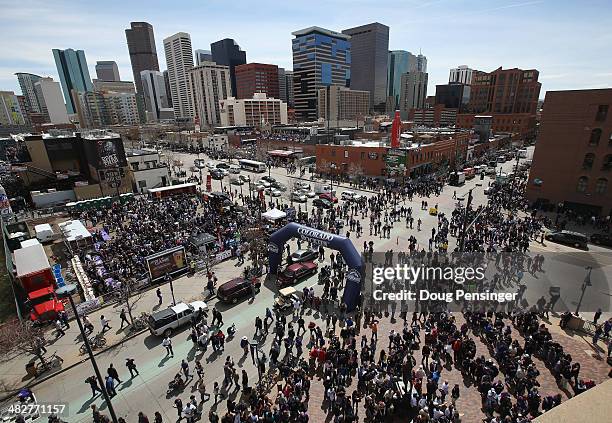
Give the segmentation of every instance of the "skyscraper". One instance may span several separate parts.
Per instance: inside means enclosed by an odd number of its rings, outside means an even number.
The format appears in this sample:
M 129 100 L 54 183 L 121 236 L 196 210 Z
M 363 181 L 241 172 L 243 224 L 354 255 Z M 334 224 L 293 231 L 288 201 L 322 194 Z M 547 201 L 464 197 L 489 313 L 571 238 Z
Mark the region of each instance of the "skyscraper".
M 292 41 L 295 108 L 297 119 L 305 121 L 317 119 L 317 106 L 318 90 L 323 87 L 337 85 L 348 87 L 351 79 L 351 51 L 350 36 L 315 26 L 291 33 L 296 37 Z
M 141 76 L 143 89 L 143 93 L 147 114 L 147 121 L 156 121 L 162 119 L 172 119 L 174 116 L 173 110 L 169 105 L 163 73 L 158 71 L 148 71 L 141 71 Z
M 402 115 L 402 119 L 406 119 L 411 108 L 419 109 L 423 108 L 425 104 L 425 100 L 427 96 L 427 90 L 428 74 L 420 71 L 412 71 L 402 75 L 401 80 L 400 109 Z
M 416 69 L 417 71 L 426 73 L 427 71 L 427 60 L 426 56 L 425 56 L 420 53 L 419 54 L 416 58 Z
M 39 102 L 41 112 L 45 117 L 46 121 L 55 124 L 69 123 L 69 120 L 60 87 L 60 84 L 52 79 L 53 78 L 40 78 L 34 85 L 36 96 Z
M 224 39 L 211 44 L 212 60 L 219 65 L 229 66 L 231 83 L 232 95 L 236 94 L 236 88 L 235 67 L 239 65 L 246 64 L 246 52 L 242 50 L 238 44 L 232 39 Z
M 163 70 L 163 75 L 166 92 L 169 107 L 173 107 L 173 103 L 172 98 L 170 86 L 168 72 L 166 69 L 164 72 Z
M 18 80 L 22 93 L 26 100 L 27 112 L 32 113 L 42 113 L 41 108 L 40 102 L 36 95 L 35 87 L 35 83 L 41 79 L 41 76 L 29 73 L 16 73 Z
M 150 70 L 159 71 L 158 57 L 157 56 L 153 28 L 148 22 L 130 22 L 131 28 L 125 30 L 128 47 L 133 74 L 133 79 L 138 93 L 142 93 L 142 84 L 140 76 L 141 71 L 146 70 Z
M 194 117 L 194 109 L 190 99 L 189 88 L 187 73 L 193 66 L 193 56 L 190 35 L 183 32 L 179 32 L 163 40 L 170 88 L 175 117 L 180 118 L 190 118 Z
M 387 89 L 388 102 L 387 111 L 391 112 L 399 109 L 401 90 L 401 76 L 406 73 L 417 70 L 417 58 L 418 57 L 407 51 L 401 50 L 388 51 L 388 66 Z
M 13 91 L 0 91 L 0 134 L 5 135 L 5 129 L 10 130 L 8 127 L 23 127 L 26 123 L 25 112 L 21 108 L 17 97 Z M 1 128 L 6 127 L 8 128 Z
M 230 87 L 230 74 L 228 66 L 218 65 L 213 62 L 205 62 L 201 65 L 193 68 L 187 72 L 188 78 L 190 100 L 195 110 L 195 114 L 199 119 L 201 127 L 206 127 L 217 126 L 221 124 L 221 117 L 220 100 L 224 100 L 231 96 Z
M 237 90 L 234 96 L 238 99 L 252 99 L 254 93 L 266 93 L 268 98 L 272 98 L 279 99 L 279 87 L 278 68 L 276 65 L 256 63 L 250 63 L 248 64 L 240 65 L 235 68 L 236 84 Z
M 96 73 L 98 79 L 104 81 L 120 81 L 120 77 L 118 67 L 115 61 L 97 61 L 95 69 Z
M 456 68 L 451 68 L 449 74 L 449 83 L 459 82 L 463 84 L 470 85 L 472 80 L 473 71 L 474 70 L 465 65 L 461 65 Z
M 289 108 L 294 108 L 295 104 L 294 99 L 294 75 L 293 71 L 285 70 L 285 76 L 287 95 L 287 104 Z
M 76 113 L 76 107 L 72 92 L 82 92 L 91 91 L 93 87 L 89 73 L 85 56 L 84 51 L 80 50 L 66 49 L 67 50 L 52 49 L 60 79 L 68 113 L 72 114 Z
M 278 98 L 285 102 L 287 102 L 287 95 L 286 76 L 285 69 L 279 67 L 278 70 L 278 78 L 279 94 Z
M 211 51 L 209 50 L 196 49 L 194 52 L 195 58 L 195 62 L 196 66 L 200 66 L 203 62 L 208 62 L 213 61 Z
M 388 60 L 389 27 L 378 22 L 347 29 L 341 32 L 350 36 L 351 50 L 351 75 L 350 86 L 351 90 L 370 91 L 370 107 L 374 110 L 381 112 L 385 111 L 386 99 L 387 72 Z

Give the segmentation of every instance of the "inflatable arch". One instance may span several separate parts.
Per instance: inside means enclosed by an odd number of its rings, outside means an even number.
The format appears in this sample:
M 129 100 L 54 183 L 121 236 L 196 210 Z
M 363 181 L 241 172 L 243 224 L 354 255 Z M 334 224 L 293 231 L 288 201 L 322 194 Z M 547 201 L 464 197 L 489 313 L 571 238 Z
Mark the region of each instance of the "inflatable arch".
M 283 249 L 286 242 L 293 237 L 297 237 L 305 241 L 310 242 L 317 246 L 321 245 L 335 250 L 342 254 L 343 258 L 349 269 L 346 275 L 346 282 L 342 300 L 346 304 L 348 312 L 354 310 L 359 304 L 359 300 L 364 273 L 364 264 L 361 256 L 349 239 L 343 236 L 333 234 L 306 226 L 291 222 L 271 235 L 268 246 L 269 262 L 269 272 L 276 275 L 279 269 L 281 262 Z

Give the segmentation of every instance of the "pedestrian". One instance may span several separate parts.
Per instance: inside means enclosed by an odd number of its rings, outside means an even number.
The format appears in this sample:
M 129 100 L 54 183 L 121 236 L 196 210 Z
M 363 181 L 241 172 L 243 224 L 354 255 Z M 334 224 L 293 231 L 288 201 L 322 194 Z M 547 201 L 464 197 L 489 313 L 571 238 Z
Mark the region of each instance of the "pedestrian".
M 200 360 L 196 360 L 195 365 L 195 369 L 199 380 L 202 380 L 204 373 L 204 369 L 202 365 Z
M 138 414 L 138 423 L 149 423 L 149 420 L 147 416 L 141 411 Z
M 116 394 L 114 380 L 111 376 L 107 376 L 105 379 L 105 387 L 107 392 L 110 397 L 114 397 Z
M 98 392 L 102 393 L 102 391 L 98 385 L 96 377 L 92 375 L 85 380 L 85 382 L 89 384 L 92 391 L 92 398 L 95 397 L 96 393 Z
M 109 366 L 108 370 L 107 368 L 107 374 L 119 383 L 123 383 L 122 382 L 119 378 L 118 371 L 117 373 L 116 367 L 115 369 L 112 363 Z
M 594 315 L 593 322 L 594 325 L 597 325 L 597 323 L 602 314 L 602 309 L 600 308 L 598 308 Z
M 59 338 L 63 337 L 65 334 L 64 329 L 63 331 L 62 325 L 60 319 L 58 319 L 54 321 L 56 332 L 56 337 Z
M 154 417 L 154 423 L 163 423 L 163 421 L 161 413 L 158 411 L 156 411 Z
M 190 378 L 190 375 L 189 366 L 186 360 L 184 358 L 181 362 L 181 368 L 185 376 L 185 378 L 186 380 Z
M 101 331 L 103 334 L 106 330 L 110 330 L 111 329 L 110 324 L 110 320 L 106 319 L 103 314 L 100 317 L 101 327 Z
M 218 402 L 218 398 L 220 394 L 220 391 L 219 384 L 216 380 L 213 385 L 214 404 L 216 405 Z
M 183 417 L 182 414 L 183 408 L 183 404 L 181 399 L 180 398 L 176 398 L 174 402 L 174 407 L 177 409 L 178 421 L 181 421 Z
M 132 358 L 126 358 L 126 366 L 130 372 L 131 378 L 135 377 L 135 375 L 139 375 L 139 373 L 135 364 L 135 360 Z
M 66 329 L 68 329 L 70 328 L 68 316 L 65 310 L 62 310 L 59 314 L 61 320 Z
M 130 323 L 127 318 L 125 309 L 122 309 L 120 313 L 121 324 L 120 329 L 123 329 L 124 323 L 129 327 L 130 325 Z
M 162 345 L 166 348 L 167 354 L 166 352 L 166 356 L 170 355 L 172 357 L 174 356 L 172 346 L 172 341 L 168 335 L 162 342 Z
M 162 293 L 160 288 L 158 287 L 156 290 L 156 294 L 158 298 L 158 306 L 161 306 L 163 301 Z
M 204 380 L 200 379 L 197 386 L 198 386 L 198 391 L 200 395 L 200 402 L 203 402 L 207 400 L 210 399 L 210 395 L 206 391 L 206 385 Z M 206 395 L 206 400 L 204 398 Z
M 86 314 L 84 317 L 83 315 L 83 324 L 86 334 L 86 335 L 90 334 L 94 331 L 94 327 Z

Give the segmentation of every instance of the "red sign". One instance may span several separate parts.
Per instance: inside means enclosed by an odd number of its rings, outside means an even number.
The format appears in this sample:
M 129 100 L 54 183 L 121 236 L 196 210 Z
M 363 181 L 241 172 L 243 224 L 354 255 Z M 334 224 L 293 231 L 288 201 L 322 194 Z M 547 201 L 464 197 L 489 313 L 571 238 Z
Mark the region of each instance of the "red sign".
M 206 189 L 209 192 L 213 191 L 212 190 L 212 178 L 210 174 L 208 176 L 207 174 Z
M 399 148 L 400 146 L 401 123 L 400 112 L 396 110 L 394 119 L 392 124 L 391 145 L 392 148 Z

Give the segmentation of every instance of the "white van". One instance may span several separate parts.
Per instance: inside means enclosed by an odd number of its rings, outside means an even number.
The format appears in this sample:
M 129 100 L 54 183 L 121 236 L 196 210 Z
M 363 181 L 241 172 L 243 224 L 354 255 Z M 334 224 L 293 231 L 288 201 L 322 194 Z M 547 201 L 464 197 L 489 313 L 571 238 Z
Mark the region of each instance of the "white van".
M 232 164 L 229 168 L 229 173 L 234 174 L 239 174 L 241 170 L 240 166 Z

